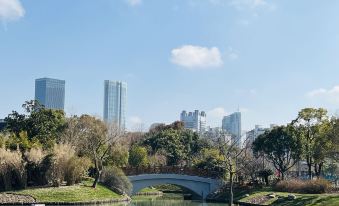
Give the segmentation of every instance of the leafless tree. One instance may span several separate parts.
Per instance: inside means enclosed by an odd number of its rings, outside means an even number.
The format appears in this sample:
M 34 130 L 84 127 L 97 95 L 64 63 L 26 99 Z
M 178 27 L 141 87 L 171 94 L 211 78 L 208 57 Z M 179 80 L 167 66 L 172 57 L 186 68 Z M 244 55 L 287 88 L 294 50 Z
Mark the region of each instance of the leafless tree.
M 232 206 L 233 204 L 234 198 L 233 189 L 235 177 L 241 167 L 238 167 L 238 161 L 240 157 L 244 154 L 247 148 L 246 143 L 243 147 L 239 147 L 239 141 L 241 140 L 234 141 L 230 140 L 226 141 L 219 140 L 218 143 L 221 153 L 224 157 L 224 165 L 226 172 L 227 170 L 229 181 L 229 205 Z M 245 139 L 245 143 L 248 141 L 246 140 Z
M 74 117 L 68 121 L 68 127 L 65 132 L 63 136 L 63 142 L 71 143 L 76 149 L 80 153 L 82 153 L 88 156 L 92 159 L 95 169 L 95 179 L 92 187 L 95 188 L 101 176 L 103 169 L 103 163 L 109 156 L 109 152 L 113 147 L 118 145 L 118 143 L 122 138 L 124 136 L 124 132 L 114 123 L 110 124 L 106 124 L 99 119 L 92 116 L 87 115 L 83 115 L 80 117 Z

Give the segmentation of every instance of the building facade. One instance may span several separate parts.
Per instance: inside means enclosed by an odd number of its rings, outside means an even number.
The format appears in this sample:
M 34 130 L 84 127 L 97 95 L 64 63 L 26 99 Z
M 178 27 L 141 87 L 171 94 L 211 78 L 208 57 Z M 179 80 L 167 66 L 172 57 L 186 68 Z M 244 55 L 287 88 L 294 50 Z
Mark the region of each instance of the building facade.
M 63 80 L 54 79 L 50 78 L 40 78 L 35 80 L 35 100 L 36 100 L 41 104 L 45 106 L 45 108 L 52 109 L 57 109 L 64 110 L 65 98 L 65 81 Z
M 222 129 L 232 135 L 232 144 L 234 144 L 239 147 L 241 146 L 241 114 L 240 112 L 236 112 L 224 117 L 222 121 Z
M 249 143 L 253 143 L 256 138 L 260 135 L 265 133 L 265 132 L 269 130 L 268 128 L 264 128 L 260 125 L 255 125 L 255 128 L 247 132 L 246 133 L 246 138 Z
M 126 109 L 127 87 L 127 83 L 119 81 L 113 81 L 105 80 L 104 83 L 104 111 L 103 115 L 105 123 L 113 123 L 117 125 L 120 129 L 125 130 L 125 123 L 126 119 L 125 117 Z
M 246 137 L 247 141 L 251 144 L 255 141 L 256 138 L 262 134 L 263 134 L 267 131 L 269 131 L 273 129 L 273 128 L 277 126 L 276 124 L 270 124 L 270 127 L 268 128 L 264 128 L 263 126 L 259 125 L 255 125 L 255 128 L 247 132 L 246 133 Z
M 206 128 L 206 113 L 203 111 L 199 112 L 199 110 L 195 110 L 194 112 L 188 112 L 188 114 L 185 110 L 181 112 L 180 118 L 180 122 L 181 120 L 184 124 L 185 128 L 190 129 L 192 130 L 200 133 L 205 132 Z

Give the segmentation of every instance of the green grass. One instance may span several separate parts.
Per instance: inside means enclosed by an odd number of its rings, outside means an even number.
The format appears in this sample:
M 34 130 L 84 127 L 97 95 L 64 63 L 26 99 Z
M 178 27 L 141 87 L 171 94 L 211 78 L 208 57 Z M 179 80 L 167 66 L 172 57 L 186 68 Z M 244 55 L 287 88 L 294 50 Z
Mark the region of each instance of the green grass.
M 33 196 L 39 202 L 81 202 L 90 201 L 105 200 L 118 199 L 123 197 L 115 193 L 102 185 L 98 184 L 96 188 L 91 187 L 92 181 L 86 181 L 79 185 L 71 186 L 54 187 L 42 188 L 34 188 L 17 191 L 13 192 L 19 194 L 29 195 Z
M 152 187 L 148 187 L 146 188 L 145 188 L 139 191 L 138 193 L 153 193 L 162 192 L 157 189 Z
M 338 206 L 339 204 L 339 194 L 299 194 L 293 193 L 297 196 L 295 200 L 288 200 L 287 196 L 292 193 L 278 192 L 273 192 L 278 196 L 275 198 L 269 199 L 269 200 L 262 204 L 262 205 L 283 206 L 293 205 L 294 206 L 319 206 L 323 205 L 330 206 Z M 268 194 L 273 193 L 272 191 L 268 192 L 269 191 L 257 191 L 259 192 L 255 192 L 248 197 L 243 198 L 238 201 L 244 202 L 248 202 L 251 199 L 256 197 L 265 196 Z M 279 195 L 282 198 L 278 198 Z

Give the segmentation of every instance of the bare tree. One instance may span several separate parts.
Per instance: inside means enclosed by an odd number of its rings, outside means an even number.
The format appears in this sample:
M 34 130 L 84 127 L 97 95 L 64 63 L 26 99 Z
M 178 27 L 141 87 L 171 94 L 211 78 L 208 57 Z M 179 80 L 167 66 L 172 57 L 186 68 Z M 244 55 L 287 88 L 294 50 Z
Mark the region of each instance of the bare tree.
M 101 176 L 103 169 L 103 164 L 105 160 L 109 157 L 109 152 L 112 148 L 116 146 L 124 134 L 123 130 L 122 130 L 114 123 L 110 124 L 106 124 L 99 119 L 92 116 L 87 115 L 83 115 L 80 117 L 72 117 L 68 122 L 68 126 L 62 138 L 64 142 L 71 143 L 76 149 L 80 153 L 82 153 L 88 156 L 92 159 L 95 169 L 95 178 L 94 182 L 92 186 L 95 188 Z
M 236 141 L 229 140 L 227 141 L 220 141 L 220 139 L 219 138 L 218 144 L 220 148 L 221 154 L 225 157 L 224 164 L 225 169 L 228 173 L 229 183 L 230 184 L 229 189 L 229 206 L 233 206 L 234 197 L 233 190 L 235 177 L 236 175 L 239 171 L 240 167 L 238 167 L 238 161 L 241 156 L 246 150 L 246 144 L 242 147 L 238 147 L 240 139 Z M 246 140 L 245 143 L 247 142 Z

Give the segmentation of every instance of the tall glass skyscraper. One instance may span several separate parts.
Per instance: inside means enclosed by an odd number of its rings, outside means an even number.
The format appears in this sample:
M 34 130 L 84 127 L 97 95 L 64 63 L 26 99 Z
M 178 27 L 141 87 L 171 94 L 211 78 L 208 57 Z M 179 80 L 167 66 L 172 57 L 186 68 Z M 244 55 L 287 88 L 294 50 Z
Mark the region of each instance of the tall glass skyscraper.
M 233 144 L 237 145 L 239 148 L 241 145 L 241 114 L 240 112 L 236 112 L 229 115 L 230 116 L 225 116 L 222 121 L 222 128 L 225 132 L 226 131 L 232 135 L 232 137 L 231 139 Z
M 125 82 L 104 80 L 104 85 L 104 121 L 107 123 L 113 123 L 117 124 L 118 127 L 123 130 L 125 129 L 125 123 L 126 101 L 127 85 Z
M 57 109 L 64 110 L 65 94 L 65 81 L 63 80 L 54 79 L 50 78 L 41 78 L 35 80 L 35 100 L 39 101 L 39 103 L 50 109 Z

